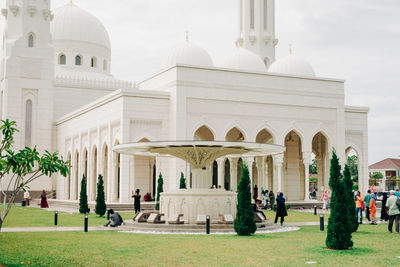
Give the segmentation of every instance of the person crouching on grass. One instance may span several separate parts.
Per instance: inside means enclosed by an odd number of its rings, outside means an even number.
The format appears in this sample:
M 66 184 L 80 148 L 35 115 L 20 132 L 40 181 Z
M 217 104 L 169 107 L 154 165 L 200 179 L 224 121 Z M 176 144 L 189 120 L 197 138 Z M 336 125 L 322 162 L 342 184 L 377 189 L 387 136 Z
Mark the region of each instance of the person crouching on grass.
M 112 227 L 116 227 L 122 225 L 123 221 L 122 217 L 120 216 L 118 212 L 114 212 L 113 209 L 110 209 L 109 212 L 111 216 L 110 215 L 110 220 L 104 225 L 105 227 L 109 226 Z

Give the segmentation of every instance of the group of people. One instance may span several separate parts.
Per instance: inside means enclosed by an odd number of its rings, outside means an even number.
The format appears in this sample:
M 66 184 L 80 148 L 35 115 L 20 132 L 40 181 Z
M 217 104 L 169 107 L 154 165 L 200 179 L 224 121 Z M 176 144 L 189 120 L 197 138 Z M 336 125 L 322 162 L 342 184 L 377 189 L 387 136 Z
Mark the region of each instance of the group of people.
M 258 189 L 256 185 L 255 186 L 253 190 L 253 198 L 255 202 L 256 203 L 252 206 L 254 207 L 254 212 L 261 213 L 265 220 L 266 219 L 265 214 L 260 210 L 264 209 L 267 210 L 268 208 L 275 209 L 276 209 L 276 213 L 274 222 L 277 223 L 279 218 L 280 218 L 280 224 L 283 225 L 284 219 L 284 217 L 288 216 L 288 215 L 285 202 L 286 201 L 282 192 L 278 192 L 275 200 L 275 195 L 271 189 L 271 191 L 262 189 L 261 194 L 263 198 L 263 201 L 257 199 Z M 275 204 L 276 201 L 276 206 Z
M 392 232 L 393 228 L 393 224 L 395 221 L 395 229 L 397 233 L 399 233 L 400 213 L 400 208 L 398 203 L 400 202 L 400 192 L 392 190 L 389 194 L 389 198 L 386 192 L 383 193 L 381 213 L 380 217 L 381 221 L 389 221 L 388 227 L 388 231 Z M 365 211 L 365 216 L 367 220 L 371 222 L 371 224 L 375 225 L 377 224 L 376 213 L 376 200 L 377 200 L 375 192 L 371 188 L 365 196 L 364 198 L 359 191 L 355 194 L 356 212 L 357 220 L 359 220 L 359 224 L 363 224 L 363 216 L 362 212 Z

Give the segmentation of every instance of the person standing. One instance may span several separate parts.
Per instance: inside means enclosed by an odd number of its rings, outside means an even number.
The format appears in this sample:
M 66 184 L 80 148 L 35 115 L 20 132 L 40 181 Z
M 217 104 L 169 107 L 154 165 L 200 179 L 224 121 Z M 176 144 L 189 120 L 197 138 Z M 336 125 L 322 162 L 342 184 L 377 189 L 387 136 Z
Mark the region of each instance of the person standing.
M 385 221 L 388 221 L 389 217 L 389 214 L 388 216 L 386 205 L 388 197 L 387 198 L 387 193 L 385 192 L 384 191 L 382 201 L 381 214 L 380 219 Z
M 360 218 L 359 224 L 362 224 L 362 207 L 364 200 L 364 199 L 361 195 L 360 191 L 357 191 L 357 194 L 355 198 L 356 208 L 356 215 L 358 220 L 358 216 L 359 214 Z
M 330 197 L 328 191 L 325 189 L 321 197 L 321 199 L 323 202 L 323 209 L 327 209 L 326 210 L 329 208 L 329 203 Z
M 25 204 L 26 206 L 30 206 L 30 195 L 28 190 L 27 189 L 24 193 L 24 198 Z
M 140 193 L 140 189 L 136 189 L 135 193 L 132 196 L 133 199 L 134 197 L 134 204 L 135 214 L 139 212 L 140 212 L 140 201 L 141 197 Z
M 276 199 L 277 205 L 277 207 L 275 221 L 275 225 L 277 222 L 279 217 L 280 217 L 280 221 L 281 227 L 283 224 L 285 215 L 286 216 L 288 216 L 285 203 L 285 199 L 282 192 L 281 191 Z
M 46 191 L 44 189 L 41 194 L 41 208 L 49 208 L 48 204 L 47 199 Z
M 368 190 L 367 192 L 367 196 L 366 194 L 364 198 L 365 206 L 365 216 L 368 221 L 372 221 L 370 219 L 370 207 L 371 190 Z
M 376 197 L 374 193 L 370 194 L 369 209 L 369 214 L 367 215 L 371 215 L 371 220 L 372 220 L 371 224 L 374 225 L 376 225 Z
M 398 197 L 395 196 L 395 192 L 393 190 L 391 191 L 390 192 L 390 196 L 387 201 L 387 211 L 389 215 L 389 219 L 388 230 L 391 234 L 392 233 L 393 223 L 395 220 L 395 229 L 398 234 L 399 232 L 399 231 L 400 211 L 396 203 Z
M 256 200 L 257 200 L 258 194 L 258 188 L 256 184 L 254 187 L 253 195 L 253 199 Z

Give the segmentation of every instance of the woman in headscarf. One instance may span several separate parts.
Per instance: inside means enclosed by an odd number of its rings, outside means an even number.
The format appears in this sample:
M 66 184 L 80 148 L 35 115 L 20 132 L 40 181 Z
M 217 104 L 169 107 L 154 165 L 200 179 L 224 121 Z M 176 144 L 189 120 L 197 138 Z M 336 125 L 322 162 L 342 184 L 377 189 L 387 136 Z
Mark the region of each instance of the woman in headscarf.
M 386 205 L 388 197 L 387 198 L 387 194 L 385 191 L 383 194 L 382 204 L 381 213 L 380 219 L 383 220 L 388 221 L 389 217 L 387 213 L 387 210 Z
M 369 211 L 371 216 L 371 220 L 372 220 L 371 224 L 375 225 L 377 224 L 376 221 L 376 197 L 374 193 L 373 192 L 370 196 Z
M 44 189 L 41 194 L 41 208 L 46 208 L 50 207 L 48 205 L 46 192 Z
M 279 217 L 281 218 L 280 221 L 281 225 L 283 225 L 285 215 L 286 216 L 288 216 L 286 209 L 285 203 L 285 199 L 282 192 L 281 191 L 276 199 L 277 205 L 277 207 L 275 221 L 275 225 L 277 222 Z

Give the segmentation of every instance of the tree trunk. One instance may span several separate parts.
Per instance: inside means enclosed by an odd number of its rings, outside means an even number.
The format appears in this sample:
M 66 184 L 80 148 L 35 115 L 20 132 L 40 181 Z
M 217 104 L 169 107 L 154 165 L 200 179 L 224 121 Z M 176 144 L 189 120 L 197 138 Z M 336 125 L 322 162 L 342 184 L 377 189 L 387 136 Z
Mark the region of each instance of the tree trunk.
M 1 232 L 3 221 L 0 217 L 0 232 Z

